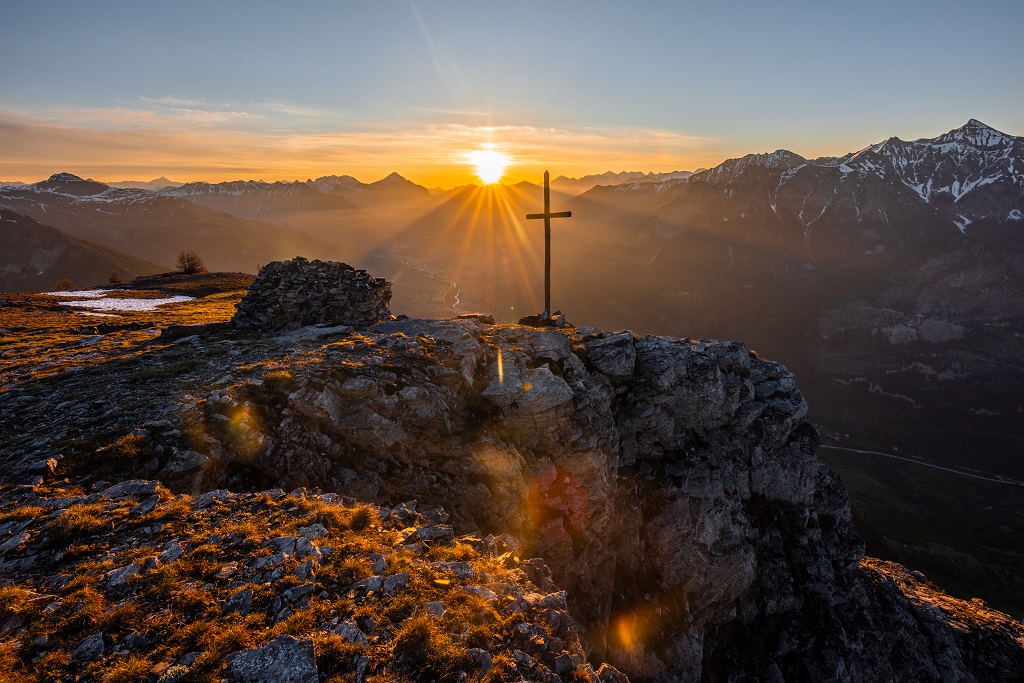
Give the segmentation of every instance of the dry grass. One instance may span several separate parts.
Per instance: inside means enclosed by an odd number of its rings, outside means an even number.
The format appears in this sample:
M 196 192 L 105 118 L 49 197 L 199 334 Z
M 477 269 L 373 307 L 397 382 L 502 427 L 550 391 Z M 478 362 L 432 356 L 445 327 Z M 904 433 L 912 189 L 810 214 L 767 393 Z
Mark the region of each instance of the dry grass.
M 324 676 L 327 683 L 340 683 L 347 680 L 346 674 L 351 674 L 353 681 L 355 674 L 354 667 L 356 658 L 363 654 L 367 649 L 364 645 L 349 642 L 337 635 L 327 632 L 317 632 L 313 638 L 315 655 L 320 674 Z
M 459 680 L 459 673 L 472 672 L 474 668 L 473 662 L 466 648 L 455 642 L 449 634 L 441 628 L 436 620 L 426 615 L 419 615 L 406 620 L 397 631 L 392 653 L 392 666 L 395 672 L 408 676 L 415 681 L 435 681 L 439 683 Z
M 135 683 L 146 680 L 153 663 L 149 658 L 137 654 L 133 654 L 118 660 L 108 666 L 100 679 L 100 683 Z
M 36 676 L 32 675 L 27 669 L 20 659 L 15 653 L 16 641 L 8 641 L 4 642 L 0 642 L 0 669 L 5 683 L 26 683 L 38 680 Z
M 47 525 L 46 530 L 50 537 L 51 545 L 69 545 L 92 535 L 109 525 L 109 521 L 105 516 L 106 509 L 102 505 L 94 504 L 73 505 Z
M 27 505 L 0 512 L 0 523 L 11 521 L 22 521 L 36 519 L 41 517 L 47 514 L 47 509 L 37 506 Z

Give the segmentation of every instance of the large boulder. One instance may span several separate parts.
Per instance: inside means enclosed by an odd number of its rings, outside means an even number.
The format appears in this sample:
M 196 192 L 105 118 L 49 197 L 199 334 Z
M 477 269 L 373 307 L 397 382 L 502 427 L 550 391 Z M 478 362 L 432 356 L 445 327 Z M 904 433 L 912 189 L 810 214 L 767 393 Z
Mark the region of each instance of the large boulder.
M 272 262 L 263 268 L 236 309 L 232 324 L 239 329 L 266 332 L 289 330 L 316 324 L 362 328 L 390 319 L 391 283 L 341 262 L 312 260 L 298 257 L 292 260 Z

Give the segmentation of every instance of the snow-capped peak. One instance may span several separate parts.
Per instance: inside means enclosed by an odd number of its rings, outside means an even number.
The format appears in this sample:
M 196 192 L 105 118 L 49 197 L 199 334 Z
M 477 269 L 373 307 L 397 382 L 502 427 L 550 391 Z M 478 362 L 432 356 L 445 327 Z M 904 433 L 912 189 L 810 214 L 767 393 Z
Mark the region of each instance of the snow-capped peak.
M 1015 139 L 991 127 L 976 119 L 971 118 L 962 126 L 936 138 L 933 143 L 940 145 L 954 143 L 965 143 L 980 148 L 996 148 L 1005 146 L 1013 143 Z

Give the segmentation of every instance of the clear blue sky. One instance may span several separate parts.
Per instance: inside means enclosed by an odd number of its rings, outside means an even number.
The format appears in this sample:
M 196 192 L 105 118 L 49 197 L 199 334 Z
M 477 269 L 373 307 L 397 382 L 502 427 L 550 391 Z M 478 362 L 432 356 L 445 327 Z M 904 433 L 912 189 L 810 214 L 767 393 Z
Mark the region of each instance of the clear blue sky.
M 1010 134 L 1024 135 L 1024 1 L 907 2 L 498 2 L 450 0 L 276 3 L 256 2 L 5 2 L 0 97 L 0 179 L 34 179 L 64 169 L 108 180 L 165 174 L 173 178 L 298 177 L 331 172 L 371 177 L 390 169 L 429 183 L 476 146 L 490 142 L 512 155 L 523 172 L 545 162 L 575 174 L 608 170 L 668 170 L 710 165 L 737 154 L 787 148 L 807 156 L 846 153 L 894 134 L 907 139 L 937 135 L 975 117 Z

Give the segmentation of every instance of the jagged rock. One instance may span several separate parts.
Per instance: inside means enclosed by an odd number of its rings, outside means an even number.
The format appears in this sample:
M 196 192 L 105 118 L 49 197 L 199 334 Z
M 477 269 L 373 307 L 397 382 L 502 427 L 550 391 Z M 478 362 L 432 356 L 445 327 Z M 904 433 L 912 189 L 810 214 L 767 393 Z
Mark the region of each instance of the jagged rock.
M 327 535 L 327 529 L 321 524 L 317 523 L 306 527 L 301 527 L 298 532 L 304 537 L 310 540 L 317 540 Z
M 342 637 L 348 642 L 365 645 L 368 642 L 366 636 L 354 621 L 350 620 L 340 622 L 333 630 L 333 633 Z
M 142 566 L 136 562 L 129 565 L 109 572 L 106 575 L 108 586 L 112 588 L 123 585 L 128 579 L 136 575 L 142 570 Z
M 477 586 L 467 586 L 463 589 L 468 593 L 477 597 L 487 602 L 493 603 L 497 601 L 498 597 L 496 593 L 488 588 L 483 586 Z
M 137 480 L 129 480 L 104 488 L 101 492 L 102 496 L 112 499 L 119 499 L 128 496 L 140 497 L 143 496 L 150 496 L 156 493 L 159 482 L 155 481 Z
M 312 640 L 305 638 L 301 639 L 290 636 L 278 636 L 262 647 L 246 650 L 229 655 L 226 659 L 228 663 L 226 674 L 227 680 L 236 683 L 318 683 L 319 679 Z
M 493 662 L 492 656 L 485 650 L 478 648 L 470 648 L 469 653 L 477 667 L 480 674 L 486 674 L 492 668 Z
M 295 329 L 310 325 L 343 325 L 361 328 L 389 319 L 390 313 L 391 283 L 371 276 L 346 264 L 337 262 L 309 261 L 301 257 L 288 261 L 273 262 L 263 267 L 246 295 L 238 305 L 232 324 L 239 329 L 266 332 Z
M 407 585 L 410 579 L 410 576 L 408 572 L 403 572 L 398 574 L 392 575 L 385 578 L 383 584 L 383 589 L 386 594 L 391 594 L 396 592 Z
M 244 616 L 248 615 L 251 609 L 251 605 L 253 594 L 252 589 L 244 589 L 230 596 L 223 606 L 222 613 L 225 616 L 234 612 L 237 612 Z
M 167 546 L 160 554 L 158 557 L 159 561 L 164 564 L 172 562 L 180 558 L 184 551 L 184 549 L 181 544 L 176 541 L 171 541 Z
M 142 502 L 132 508 L 129 512 L 129 516 L 133 518 L 141 517 L 153 511 L 156 507 L 160 500 L 159 495 L 154 495 L 147 498 Z
M 82 662 L 90 662 L 100 657 L 105 652 L 105 645 L 102 633 L 95 633 L 84 640 L 77 646 L 72 654 L 73 658 Z
M 602 334 L 585 340 L 588 361 L 596 370 L 614 380 L 629 378 L 634 373 L 636 358 L 633 334 L 626 332 L 614 334 Z

